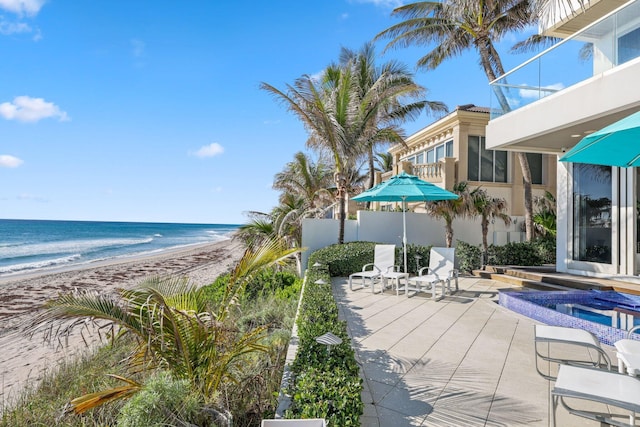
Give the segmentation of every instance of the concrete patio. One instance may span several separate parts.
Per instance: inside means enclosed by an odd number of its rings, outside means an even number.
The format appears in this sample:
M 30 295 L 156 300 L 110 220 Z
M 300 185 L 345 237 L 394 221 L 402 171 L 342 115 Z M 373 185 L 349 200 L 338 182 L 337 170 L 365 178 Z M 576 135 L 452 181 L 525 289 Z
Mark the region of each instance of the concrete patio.
M 535 368 L 533 341 L 533 320 L 498 306 L 498 290 L 508 290 L 507 284 L 475 277 L 466 277 L 459 280 L 460 291 L 436 302 L 420 294 L 408 297 L 390 290 L 374 294 L 367 288 L 350 291 L 347 278 L 333 278 L 333 291 L 339 307 L 341 318 L 346 320 L 363 378 L 363 400 L 365 407 L 360 425 L 368 427 L 435 426 L 550 426 L 550 390 L 554 384 L 539 376 Z M 599 426 L 599 423 L 569 414 L 563 407 L 557 410 L 557 426 Z M 616 361 L 612 347 L 604 346 L 612 357 Z M 624 416 L 624 411 L 613 409 Z

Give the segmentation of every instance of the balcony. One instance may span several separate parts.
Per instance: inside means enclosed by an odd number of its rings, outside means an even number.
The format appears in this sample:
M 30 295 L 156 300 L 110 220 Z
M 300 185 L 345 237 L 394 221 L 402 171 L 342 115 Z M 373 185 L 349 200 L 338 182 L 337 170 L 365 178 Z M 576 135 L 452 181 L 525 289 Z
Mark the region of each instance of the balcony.
M 487 128 L 487 148 L 536 152 L 559 153 L 576 144 L 581 137 L 636 111 L 640 106 L 640 91 L 636 76 L 640 74 L 640 1 L 632 1 L 603 17 L 577 33 L 546 50 L 492 82 L 491 119 Z

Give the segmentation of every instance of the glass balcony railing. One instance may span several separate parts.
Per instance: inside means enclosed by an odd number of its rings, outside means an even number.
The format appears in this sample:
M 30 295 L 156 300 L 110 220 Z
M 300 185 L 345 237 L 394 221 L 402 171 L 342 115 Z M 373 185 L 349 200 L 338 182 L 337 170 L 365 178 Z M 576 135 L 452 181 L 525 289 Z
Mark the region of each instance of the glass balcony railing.
M 640 56 L 640 0 L 635 0 L 628 3 L 600 19 L 579 32 L 547 49 L 490 83 L 491 93 L 491 119 L 495 118 L 525 106 L 569 87 Z

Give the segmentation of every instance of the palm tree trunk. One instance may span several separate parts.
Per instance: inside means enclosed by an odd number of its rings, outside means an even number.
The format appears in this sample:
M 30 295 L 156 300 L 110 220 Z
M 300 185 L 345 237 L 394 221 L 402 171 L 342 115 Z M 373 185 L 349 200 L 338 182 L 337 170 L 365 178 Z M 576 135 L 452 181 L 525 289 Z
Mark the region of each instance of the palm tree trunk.
M 531 172 L 527 157 L 525 153 L 519 152 L 517 153 L 523 177 L 526 240 L 531 241 L 533 237 L 533 205 L 531 181 Z M 482 38 L 477 41 L 476 45 L 480 54 L 482 66 L 490 82 L 497 78 L 496 74 L 503 75 L 504 71 L 498 54 L 489 38 Z M 510 107 L 508 103 L 507 98 L 503 92 L 502 87 L 497 86 L 493 89 L 504 113 L 510 111 Z M 498 73 L 494 72 L 494 65 Z
M 488 260 L 488 243 L 487 239 L 488 231 L 488 226 L 489 222 L 487 217 L 483 216 L 481 221 L 482 237 L 483 252 L 482 257 L 482 263 L 483 269 L 486 265 Z
M 526 240 L 530 242 L 533 238 L 533 232 L 534 228 L 533 215 L 532 188 L 532 184 L 531 173 L 526 153 L 518 152 L 517 154 L 521 166 L 523 177 L 524 200 L 525 210 L 525 224 Z
M 339 229 L 338 244 L 344 244 L 345 222 L 345 205 L 346 183 L 346 179 L 341 172 L 336 172 L 334 175 L 334 179 L 336 184 L 337 192 L 337 196 L 339 207 Z
M 452 221 L 447 221 L 445 227 L 445 235 L 446 247 L 451 249 L 452 245 L 453 237 L 454 233 L 452 225 Z
M 373 147 L 370 147 L 368 154 L 369 177 L 369 184 L 367 189 L 369 189 L 373 187 L 375 182 L 375 166 L 374 159 Z M 372 202 L 367 202 L 366 205 L 366 209 L 370 209 L 371 203 Z

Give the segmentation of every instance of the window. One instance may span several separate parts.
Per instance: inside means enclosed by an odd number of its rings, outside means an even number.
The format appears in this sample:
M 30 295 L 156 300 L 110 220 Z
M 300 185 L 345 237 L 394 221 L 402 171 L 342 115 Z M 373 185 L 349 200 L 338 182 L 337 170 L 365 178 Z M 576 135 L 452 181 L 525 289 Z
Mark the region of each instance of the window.
M 507 151 L 489 150 L 485 149 L 485 137 L 481 136 L 469 136 L 468 141 L 468 180 L 474 181 L 497 182 L 507 182 Z
M 531 153 L 527 153 L 526 156 L 528 160 L 529 166 L 531 173 L 532 184 L 536 184 L 543 185 L 543 167 L 542 154 Z
M 640 28 L 631 31 L 622 36 L 618 40 L 618 64 L 621 64 L 640 56 Z
M 433 163 L 438 161 L 445 157 L 453 157 L 453 140 L 450 140 L 431 149 L 422 151 L 410 157 L 405 158 L 404 161 L 408 161 L 414 164 Z
M 579 164 L 573 164 L 573 252 L 572 256 L 573 260 L 612 264 L 612 167 L 606 166 Z

